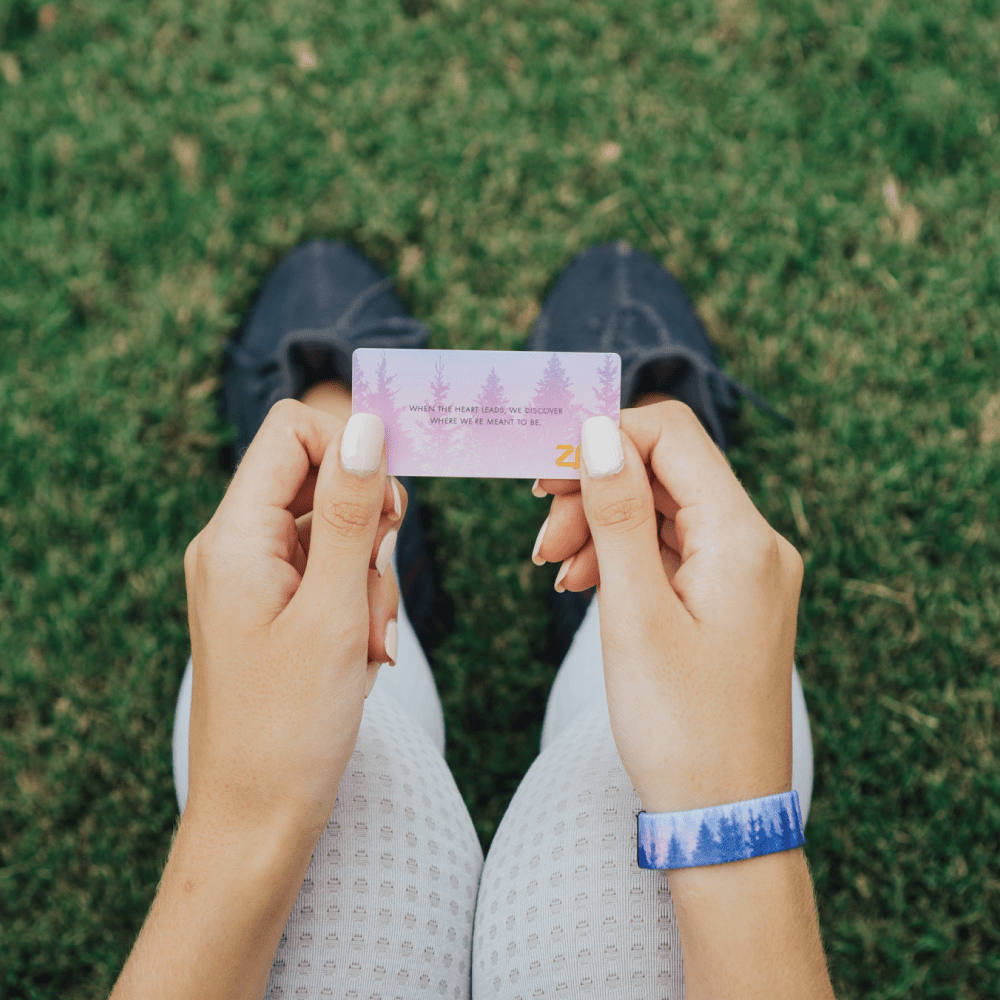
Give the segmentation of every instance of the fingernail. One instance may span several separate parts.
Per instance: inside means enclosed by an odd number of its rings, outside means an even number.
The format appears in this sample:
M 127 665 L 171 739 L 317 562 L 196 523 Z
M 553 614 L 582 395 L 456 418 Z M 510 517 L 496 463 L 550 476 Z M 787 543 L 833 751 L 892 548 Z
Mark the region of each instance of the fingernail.
M 394 477 L 390 477 L 390 481 L 394 500 L 394 510 L 392 514 L 388 515 L 388 519 L 395 521 L 399 520 L 402 514 L 401 503 L 401 498 L 397 481 Z
M 548 523 L 549 518 L 547 517 L 541 526 L 535 541 L 531 558 L 533 562 L 537 567 L 545 564 L 546 560 L 540 557 L 538 553 L 543 540 Z
M 574 555 L 563 561 L 554 583 L 554 588 L 556 592 L 560 593 L 564 592 L 566 588 L 561 584 L 567 574 L 575 557 Z
M 397 623 L 395 619 L 391 619 L 387 622 L 384 643 L 386 654 L 389 658 L 391 665 L 395 665 L 397 649 L 398 635 Z
M 607 416 L 596 416 L 588 419 L 582 424 L 582 455 L 588 474 L 594 479 L 618 473 L 624 467 L 624 455 L 619 427 Z
M 382 421 L 377 415 L 365 413 L 352 414 L 343 432 L 340 452 L 341 464 L 345 470 L 360 477 L 367 477 L 375 473 L 379 468 L 384 440 L 384 426 Z
M 379 577 L 383 575 L 388 565 L 398 537 L 398 531 L 392 528 L 384 537 L 381 543 L 376 557 L 375 564 Z
M 540 487 L 540 480 L 536 478 L 532 486 L 531 491 L 534 496 L 538 498 L 541 498 L 547 495 L 546 491 Z

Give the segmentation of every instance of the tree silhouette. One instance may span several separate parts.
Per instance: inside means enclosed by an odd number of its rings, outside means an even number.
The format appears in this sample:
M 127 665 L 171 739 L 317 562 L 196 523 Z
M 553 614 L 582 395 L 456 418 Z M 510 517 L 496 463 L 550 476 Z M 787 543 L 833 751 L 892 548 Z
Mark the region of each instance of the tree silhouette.
M 459 439 L 454 456 L 455 475 L 478 475 L 489 474 L 492 470 L 491 449 L 498 449 L 500 441 L 509 436 L 511 428 L 505 425 L 498 426 L 488 425 L 486 420 L 511 419 L 506 411 L 509 404 L 504 388 L 493 367 L 474 400 L 478 410 L 473 414 L 459 414 L 459 418 L 470 417 L 479 422 L 468 426 L 460 424 L 464 432 Z M 486 413 L 484 408 L 491 408 L 494 412 Z
M 490 373 L 481 389 L 476 401 L 481 410 L 486 407 L 491 407 L 497 409 L 503 409 L 504 413 L 499 415 L 505 416 L 509 403 L 499 378 L 496 374 L 495 368 L 491 368 Z
M 703 819 L 699 828 L 698 836 L 693 857 L 695 861 L 706 862 L 715 860 L 717 856 L 717 845 L 711 834 L 711 832 L 705 819 Z
M 430 395 L 425 398 L 422 405 L 431 408 L 416 422 L 421 430 L 421 449 L 426 457 L 434 457 L 433 467 L 436 473 L 442 475 L 461 474 L 465 458 L 461 444 L 461 425 L 440 421 L 457 418 L 463 415 L 441 410 L 448 405 L 448 393 L 452 384 L 444 381 L 445 363 L 439 355 L 434 369 L 435 377 L 429 381 Z
M 606 354 L 604 362 L 597 372 L 599 383 L 593 390 L 595 394 L 598 412 L 614 419 L 618 417 L 620 405 L 620 385 L 618 377 L 618 359 L 612 354 Z
M 679 867 L 686 866 L 688 859 L 683 849 L 680 844 L 676 834 L 676 829 L 671 836 L 667 849 L 666 857 L 668 862 L 668 867 Z
M 387 456 L 391 464 L 395 452 L 404 448 L 408 451 L 409 437 L 405 429 L 405 424 L 398 418 L 405 410 L 404 406 L 396 407 L 395 398 L 398 389 L 392 387 L 391 383 L 397 376 L 388 374 L 388 366 L 386 356 L 383 352 L 381 361 L 376 370 L 375 388 L 369 392 L 367 397 L 368 411 L 379 415 L 383 421 L 386 431 Z
M 639 842 L 642 856 L 651 864 L 655 866 L 660 860 L 656 854 L 657 842 L 652 829 L 648 824 L 641 826 L 641 836 Z
M 535 406 L 562 407 L 564 411 L 574 406 L 574 396 L 570 379 L 561 362 L 558 355 L 554 353 L 550 358 L 536 387 L 535 394 L 532 401 Z
M 431 382 L 432 402 L 435 407 L 445 405 L 447 398 L 447 393 L 450 388 L 450 383 L 445 383 L 443 379 L 443 374 L 445 366 L 439 355 L 435 368 L 436 378 Z
M 352 406 L 353 412 L 369 412 L 371 392 L 359 360 L 356 354 L 353 360 L 352 389 Z
M 719 830 L 720 851 L 727 857 L 739 858 L 746 857 L 743 830 L 736 817 L 735 810 L 730 810 L 728 815 L 724 813 L 720 819 Z
M 575 400 L 571 381 L 557 354 L 552 354 L 548 361 L 536 386 L 531 406 L 537 407 L 561 409 L 561 414 L 550 414 L 539 417 L 549 429 L 558 430 L 560 436 L 563 440 L 556 443 L 578 444 L 580 440 L 581 409 Z
M 795 839 L 787 809 L 782 805 L 779 818 L 780 838 L 783 845 L 787 850 L 795 846 Z
M 750 856 L 757 856 L 768 851 L 772 837 L 762 813 L 755 814 L 751 812 L 750 827 Z

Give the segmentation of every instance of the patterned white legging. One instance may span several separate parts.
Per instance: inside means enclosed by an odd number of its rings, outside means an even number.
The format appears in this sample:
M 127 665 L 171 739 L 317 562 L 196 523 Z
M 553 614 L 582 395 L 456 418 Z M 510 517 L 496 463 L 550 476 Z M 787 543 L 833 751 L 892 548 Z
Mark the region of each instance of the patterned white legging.
M 545 711 L 540 752 L 515 792 L 485 860 L 471 818 L 445 761 L 444 715 L 430 668 L 400 603 L 397 666 L 383 666 L 365 706 L 356 747 L 341 782 L 333 813 L 317 844 L 277 952 L 266 993 L 266 1000 L 333 997 L 343 1000 L 401 1000 L 439 996 L 462 1000 L 626 997 L 630 1000 L 679 1000 L 684 996 L 681 951 L 666 872 L 638 868 L 636 857 L 636 815 L 642 807 L 620 761 L 610 727 L 601 654 L 598 609 L 594 600 L 554 681 Z M 793 787 L 799 791 L 804 819 L 808 814 L 812 783 L 812 746 L 802 688 L 796 671 L 793 677 Z M 173 737 L 174 779 L 181 812 L 187 798 L 191 668 L 189 660 L 178 698 Z

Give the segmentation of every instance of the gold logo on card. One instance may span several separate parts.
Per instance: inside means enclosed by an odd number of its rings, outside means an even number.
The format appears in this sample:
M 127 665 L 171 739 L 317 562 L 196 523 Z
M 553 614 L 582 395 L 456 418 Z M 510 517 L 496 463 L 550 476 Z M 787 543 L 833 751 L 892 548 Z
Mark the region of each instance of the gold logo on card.
M 566 445 L 560 444 L 555 446 L 561 453 L 555 460 L 555 466 L 579 469 L 579 464 L 580 446 Z

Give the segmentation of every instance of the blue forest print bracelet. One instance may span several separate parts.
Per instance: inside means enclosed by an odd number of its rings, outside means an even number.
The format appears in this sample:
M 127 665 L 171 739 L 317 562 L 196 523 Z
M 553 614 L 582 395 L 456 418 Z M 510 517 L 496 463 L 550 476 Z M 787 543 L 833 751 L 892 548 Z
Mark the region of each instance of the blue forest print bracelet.
M 794 791 L 724 805 L 673 813 L 637 813 L 638 867 L 650 869 L 670 869 L 705 866 L 756 857 L 797 848 L 805 842 L 798 793 Z

